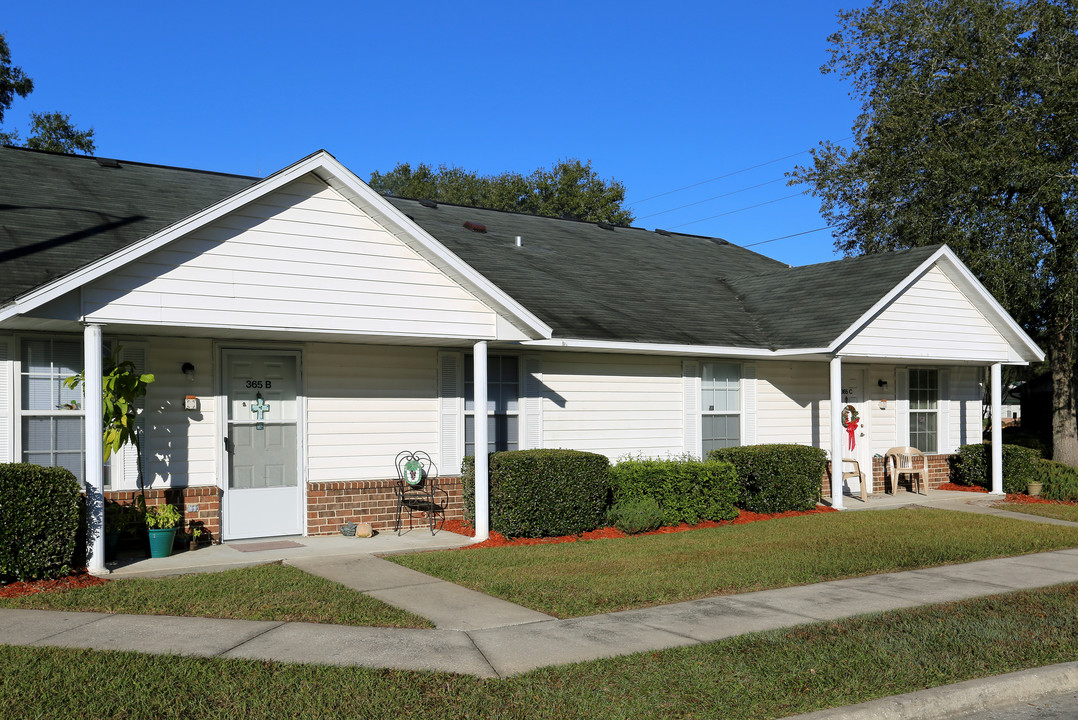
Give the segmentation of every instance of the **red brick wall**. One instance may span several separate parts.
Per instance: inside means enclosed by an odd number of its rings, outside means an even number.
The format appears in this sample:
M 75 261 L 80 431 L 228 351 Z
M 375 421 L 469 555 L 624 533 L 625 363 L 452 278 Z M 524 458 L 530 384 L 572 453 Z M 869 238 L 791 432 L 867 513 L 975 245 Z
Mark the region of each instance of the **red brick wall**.
M 950 482 L 951 461 L 955 454 L 936 454 L 927 456 L 928 464 L 928 487 L 933 489 L 944 483 Z M 873 457 L 873 493 L 881 493 L 890 492 L 890 479 L 885 477 L 885 468 L 886 458 L 880 457 Z M 826 498 L 831 496 L 830 475 L 825 475 L 822 482 L 822 493 Z M 899 489 L 910 490 L 910 480 L 908 476 L 903 475 L 899 485 Z
M 189 529 L 192 522 L 197 522 L 205 534 L 201 542 L 209 541 L 215 543 L 219 542 L 220 528 L 221 489 L 215 486 L 201 486 L 177 488 L 152 488 L 145 491 L 147 506 L 153 506 L 168 503 L 178 506 L 183 516 L 185 531 Z M 134 504 L 135 498 L 141 493 L 136 490 L 112 491 L 105 490 L 104 495 L 107 500 L 111 500 L 126 506 Z M 187 505 L 198 505 L 197 512 L 187 512 Z
M 324 482 L 307 483 L 307 519 L 309 535 L 338 534 L 340 526 L 350 521 L 358 523 L 370 522 L 374 530 L 383 532 L 392 531 L 396 515 L 397 502 L 393 487 L 395 480 Z M 438 523 L 444 519 L 461 520 L 463 516 L 462 486 L 460 478 L 439 478 L 437 502 L 444 508 L 439 514 Z M 417 513 L 412 522 L 413 526 L 421 526 L 428 521 L 426 515 Z M 401 522 L 407 524 L 408 518 L 404 515 Z

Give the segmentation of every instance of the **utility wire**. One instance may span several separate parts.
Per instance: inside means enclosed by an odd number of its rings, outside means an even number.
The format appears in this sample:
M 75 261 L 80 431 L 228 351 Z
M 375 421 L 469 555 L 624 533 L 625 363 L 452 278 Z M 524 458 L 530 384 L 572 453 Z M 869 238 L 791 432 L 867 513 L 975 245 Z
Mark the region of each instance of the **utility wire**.
M 809 191 L 803 191 L 797 193 L 767 201 L 718 214 L 692 221 L 672 226 L 666 229 L 674 230 L 673 229 L 702 222 L 759 207 L 771 204 L 803 195 Z
M 810 152 L 814 148 L 810 148 L 798 152 L 751 166 L 698 182 L 682 187 L 645 198 L 627 203 L 629 205 L 635 205 L 661 197 L 679 192 L 722 179 L 743 173 L 755 169 L 779 162 Z M 853 136 L 851 135 L 834 142 L 839 143 L 851 139 Z
M 746 244 L 741 246 L 745 248 L 791 238 L 804 235 L 831 229 L 838 226 L 826 226 L 817 229 L 804 231 L 792 234 L 761 241 Z
M 783 177 L 732 191 L 700 200 L 673 208 L 642 216 L 635 220 L 639 220 L 664 214 L 701 204 L 707 202 L 747 191 L 785 180 L 785 177 Z

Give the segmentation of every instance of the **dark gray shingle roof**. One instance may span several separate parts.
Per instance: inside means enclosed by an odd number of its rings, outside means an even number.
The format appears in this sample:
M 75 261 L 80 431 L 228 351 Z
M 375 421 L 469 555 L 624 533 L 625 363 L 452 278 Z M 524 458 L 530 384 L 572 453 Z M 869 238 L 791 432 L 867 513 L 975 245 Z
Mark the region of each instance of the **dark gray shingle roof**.
M 13 148 L 0 149 L 0 305 L 147 236 L 258 181 L 254 178 L 142 164 L 123 161 L 116 167 L 104 167 L 91 157 L 64 155 Z
M 793 268 L 719 239 L 618 227 L 448 205 L 429 207 L 415 200 L 388 198 L 391 203 L 476 270 L 553 328 L 554 338 L 772 349 L 824 347 L 935 251 L 932 247 Z M 258 182 L 256 178 L 125 162 L 118 167 L 102 167 L 94 158 L 4 148 L 0 150 L 0 305 L 143 238 Z M 464 228 L 466 221 L 486 226 L 485 234 Z

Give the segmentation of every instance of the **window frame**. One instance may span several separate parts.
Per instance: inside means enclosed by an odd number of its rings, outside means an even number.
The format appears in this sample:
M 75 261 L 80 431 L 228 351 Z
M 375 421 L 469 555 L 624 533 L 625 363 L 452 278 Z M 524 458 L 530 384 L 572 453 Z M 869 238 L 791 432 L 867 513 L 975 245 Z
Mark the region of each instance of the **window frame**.
M 722 448 L 742 446 L 745 439 L 745 403 L 744 370 L 743 363 L 706 360 L 700 360 L 698 399 L 700 405 L 699 437 L 701 457 L 706 458 L 712 448 L 708 449 L 706 445 L 710 441 L 705 436 L 705 417 L 736 417 L 738 437 L 735 445 L 723 445 Z M 736 410 L 710 410 L 705 400 L 705 378 L 709 365 L 713 368 L 724 366 L 735 369 L 736 379 L 737 406 Z M 712 375 L 716 378 L 716 372 L 712 370 Z M 729 375 L 724 379 L 729 382 Z M 729 388 L 725 388 L 725 392 L 729 392 Z
M 941 372 L 939 368 L 933 367 L 911 367 L 907 369 L 906 394 L 907 405 L 906 410 L 907 433 L 909 446 L 914 447 L 926 454 L 938 454 L 940 446 L 941 424 L 941 405 L 943 401 L 941 394 Z M 915 440 L 917 436 L 927 437 L 929 432 L 916 432 L 915 416 L 920 414 L 929 415 L 935 418 L 935 428 L 931 433 L 934 439 L 934 445 L 931 450 L 923 449 Z M 934 397 L 928 399 L 932 407 L 915 407 L 915 396 L 922 392 L 934 392 Z M 915 376 L 919 383 L 923 382 L 921 374 L 932 377 L 931 386 L 915 385 Z M 917 404 L 922 403 L 918 397 Z
M 515 445 L 509 449 L 521 449 L 525 447 L 525 367 L 524 356 L 512 353 L 500 353 L 487 355 L 487 370 L 488 404 L 487 417 L 516 417 L 517 433 L 510 444 L 508 434 L 506 438 L 507 447 Z M 505 413 L 498 413 L 496 409 L 489 409 L 490 388 L 493 383 L 500 386 L 509 384 L 501 380 L 491 381 L 491 372 L 492 360 L 500 360 L 511 357 L 516 363 L 516 409 L 511 411 L 507 409 Z M 474 442 L 468 443 L 468 428 L 471 423 L 473 439 L 475 426 L 474 389 L 474 355 L 470 353 L 463 353 L 461 401 L 463 412 L 463 422 L 461 434 L 461 446 L 464 457 L 469 455 L 468 448 L 471 443 L 474 456 Z M 489 452 L 498 452 L 496 432 L 488 438 L 488 447 L 494 443 L 495 449 Z M 469 399 L 469 387 L 471 398 L 472 409 L 468 409 Z
M 63 378 L 70 376 L 56 371 L 54 343 L 59 342 L 73 343 L 79 346 L 79 368 L 76 372 L 83 372 L 82 338 L 78 336 L 50 335 L 18 335 L 14 360 L 15 364 L 15 380 L 13 409 L 14 451 L 13 456 L 21 462 L 29 462 L 26 435 L 24 424 L 27 418 L 79 418 L 80 438 L 78 454 L 80 470 L 76 474 L 80 483 L 85 482 L 85 464 L 86 458 L 85 435 L 85 408 L 82 393 L 79 394 L 80 405 L 78 409 L 34 409 L 26 407 L 29 401 L 24 390 L 25 381 L 32 377 L 47 377 L 41 373 L 30 373 L 25 360 L 25 353 L 28 343 L 40 342 L 44 341 L 49 343 L 49 359 L 50 371 L 47 376 L 52 381 L 62 382 Z M 55 460 L 58 453 L 74 454 L 73 450 L 58 450 L 50 444 L 50 466 L 57 467 Z M 105 479 L 109 480 L 109 473 L 105 473 Z

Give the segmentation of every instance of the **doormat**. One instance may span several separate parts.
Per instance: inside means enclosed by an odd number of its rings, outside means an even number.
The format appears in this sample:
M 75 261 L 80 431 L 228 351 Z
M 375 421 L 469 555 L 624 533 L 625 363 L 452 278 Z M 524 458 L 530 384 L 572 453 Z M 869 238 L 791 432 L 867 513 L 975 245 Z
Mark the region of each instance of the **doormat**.
M 297 542 L 286 540 L 280 541 L 271 541 L 240 544 L 229 544 L 228 546 L 241 552 L 255 552 L 284 549 L 293 548 L 306 547 L 302 544 Z

